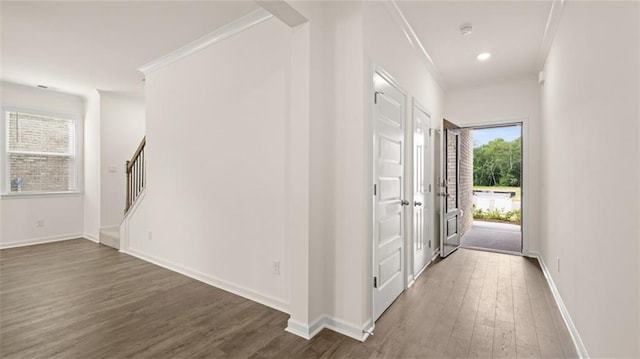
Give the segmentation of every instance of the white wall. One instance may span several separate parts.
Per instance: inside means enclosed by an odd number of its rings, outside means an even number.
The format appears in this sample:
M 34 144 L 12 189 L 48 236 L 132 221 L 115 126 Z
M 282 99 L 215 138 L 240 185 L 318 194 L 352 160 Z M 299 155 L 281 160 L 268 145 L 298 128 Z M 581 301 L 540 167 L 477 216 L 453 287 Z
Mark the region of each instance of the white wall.
M 101 182 L 100 169 L 100 96 L 96 90 L 85 97 L 85 122 L 84 141 L 85 145 L 84 162 L 84 215 L 84 236 L 97 242 L 99 240 L 100 220 L 100 186 Z
M 60 239 L 81 237 L 83 233 L 83 199 L 81 194 L 29 197 L 25 196 L 15 197 L 3 197 L 0 201 L 1 212 L 0 223 L 0 247 L 4 247 L 29 244 Z M 69 115 L 78 118 L 82 123 L 83 113 L 83 103 L 82 98 L 53 91 L 29 87 L 10 83 L 2 82 L 0 86 L 1 90 L 1 105 L 5 106 L 56 114 Z M 82 141 L 80 141 L 79 150 L 79 160 L 82 161 Z M 44 227 L 36 227 L 37 220 L 44 220 Z
M 372 268 L 372 245 L 371 240 L 372 216 L 371 199 L 372 193 L 370 111 L 372 104 L 372 66 L 377 64 L 392 74 L 408 94 L 407 118 L 410 118 L 411 97 L 415 96 L 432 114 L 432 124 L 437 126 L 442 118 L 443 93 L 412 47 L 384 4 L 372 2 L 324 2 L 319 7 L 316 3 L 292 2 L 293 6 L 311 21 L 311 104 L 310 159 L 311 168 L 310 187 L 310 249 L 310 277 L 322 271 L 325 285 L 309 289 L 322 292 L 312 295 L 310 323 L 321 314 L 327 315 L 330 323 L 339 323 L 336 328 L 356 338 L 371 320 Z
M 100 91 L 100 172 L 101 176 L 100 185 L 101 192 L 100 199 L 100 228 L 119 225 L 124 213 L 126 198 L 126 181 L 125 162 L 131 158 L 145 134 L 145 107 L 144 100 L 122 96 L 108 92 Z M 110 167 L 115 168 L 115 172 L 110 171 Z
M 639 122 L 639 6 L 638 2 L 566 2 L 560 25 L 545 65 L 546 81 L 542 88 L 541 185 L 541 252 L 590 357 L 640 357 L 639 237 L 639 187 L 640 179 L 638 161 L 640 154 L 638 144 Z M 560 270 L 555 265 L 559 258 Z
M 369 186 L 363 186 L 365 203 L 365 219 L 364 232 L 361 238 L 365 254 L 364 269 L 361 288 L 364 293 L 365 305 L 360 309 L 364 324 L 371 318 L 372 264 L 372 201 L 372 163 L 373 165 L 371 134 L 373 99 L 372 74 L 371 70 L 373 65 L 380 66 L 393 77 L 407 94 L 406 111 L 406 163 L 411 166 L 413 162 L 413 145 L 412 100 L 413 98 L 431 114 L 431 128 L 441 127 L 444 103 L 444 93 L 434 76 L 427 67 L 426 61 L 411 44 L 404 33 L 391 7 L 383 2 L 363 2 L 364 18 L 365 88 L 364 109 L 365 148 L 364 181 Z M 413 249 L 413 214 L 409 212 L 414 208 L 410 205 L 406 216 L 405 249 L 409 254 Z M 436 230 L 437 199 L 432 197 L 432 205 L 428 210 L 433 214 L 430 237 L 435 248 L 439 242 Z M 405 198 L 413 203 L 413 176 L 407 174 L 405 184 Z M 411 276 L 413 271 L 413 263 L 407 261 L 407 276 Z M 430 141 L 432 157 L 436 154 L 434 146 L 435 141 Z M 435 176 L 433 159 L 432 158 L 430 171 Z M 435 178 L 431 178 L 431 184 L 435 190 Z
M 152 238 L 131 238 L 127 251 L 196 273 L 210 282 L 286 311 L 289 301 L 284 274 L 288 271 L 285 255 L 285 231 L 287 192 L 287 155 L 290 98 L 289 87 L 291 30 L 276 19 L 271 19 L 188 57 L 146 75 L 147 131 L 147 166 L 148 184 L 146 196 Z M 272 274 L 273 261 L 281 261 L 281 276 Z
M 539 251 L 540 225 L 540 133 L 541 129 L 540 108 L 540 92 L 536 76 L 523 77 L 525 78 L 487 85 L 452 89 L 447 92 L 445 104 L 445 118 L 463 127 L 510 121 L 521 121 L 525 119 L 527 128 L 526 149 L 528 165 L 525 169 L 527 177 L 523 181 L 524 192 L 524 200 L 523 207 L 524 225 L 523 230 L 529 242 L 529 248 L 524 248 L 524 253 Z
M 131 238 L 129 251 L 162 264 L 182 268 L 214 284 L 221 283 L 270 305 L 297 307 L 291 317 L 305 326 L 325 316 L 356 337 L 371 318 L 371 191 L 370 114 L 373 64 L 379 64 L 394 76 L 408 94 L 408 119 L 413 96 L 432 113 L 432 124 L 437 126 L 442 118 L 443 93 L 385 5 L 356 2 L 314 3 L 295 2 L 294 7 L 311 20 L 308 24 L 292 30 L 294 35 L 308 31 L 309 47 L 301 46 L 300 51 L 310 53 L 309 93 L 308 172 L 308 246 L 302 237 L 291 242 L 281 240 L 296 223 L 287 222 L 288 193 L 281 185 L 291 183 L 287 131 L 292 131 L 294 122 L 288 118 L 293 86 L 289 61 L 301 54 L 294 51 L 291 58 L 291 30 L 274 19 L 147 75 L 147 123 L 149 184 L 147 194 L 151 238 Z M 293 248 L 284 258 L 308 267 L 292 269 L 292 283 L 270 273 L 271 261 L 281 259 L 283 274 L 292 263 L 282 259 L 283 253 Z M 199 168 L 198 175 L 184 180 L 192 168 Z M 288 303 L 288 291 L 296 292 L 296 302 Z M 238 144 L 238 133 L 244 134 L 245 147 Z M 236 174 L 232 181 L 221 173 Z

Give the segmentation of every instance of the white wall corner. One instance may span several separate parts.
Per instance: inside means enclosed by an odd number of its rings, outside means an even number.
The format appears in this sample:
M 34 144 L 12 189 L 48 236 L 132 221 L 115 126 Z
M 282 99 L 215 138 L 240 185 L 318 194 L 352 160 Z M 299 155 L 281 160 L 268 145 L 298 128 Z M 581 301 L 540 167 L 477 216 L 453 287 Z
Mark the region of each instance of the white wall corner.
M 285 331 L 303 338 L 308 340 L 312 338 L 317 334 L 323 329 L 325 328 L 325 317 L 326 316 L 322 315 L 310 323 L 303 323 L 290 318 L 288 321 L 288 325 Z
M 100 243 L 100 242 L 97 236 L 91 234 L 85 233 L 82 236 L 83 238 L 93 242 L 96 243 Z
M 290 27 L 294 28 L 308 21 L 308 19 L 285 1 L 283 0 L 256 0 L 256 3 L 268 11 Z
M 413 273 L 409 273 L 407 277 L 407 288 L 411 287 L 414 284 L 415 280 Z
M 370 322 L 368 322 L 362 327 L 354 325 L 350 323 L 345 322 L 333 317 L 326 316 L 325 323 L 326 321 L 325 327 L 339 333 L 352 338 L 361 342 L 363 342 L 367 339 L 370 334 L 372 328 Z
M 129 245 L 129 220 L 128 222 L 126 215 L 125 217 L 120 225 L 119 230 L 120 237 L 119 252 L 123 253 L 127 253 L 127 252 Z
M 321 330 L 326 328 L 359 341 L 364 342 L 373 330 L 373 326 L 369 320 L 362 328 L 327 315 L 322 315 L 308 324 L 291 319 L 289 319 L 287 328 L 284 330 L 308 340 L 312 338 L 320 332 Z
M 553 0 L 547 20 L 543 37 L 542 44 L 541 44 L 536 65 L 539 70 L 543 69 L 557 31 L 559 26 L 563 10 L 564 10 L 565 0 Z M 541 86 L 544 83 L 540 83 Z
M 576 327 L 565 305 L 555 284 L 548 268 L 540 252 L 530 251 L 529 256 L 537 259 L 540 265 L 546 280 L 550 288 L 556 303 L 560 311 L 562 317 L 568 329 L 577 352 L 580 358 L 589 358 L 589 355 Z

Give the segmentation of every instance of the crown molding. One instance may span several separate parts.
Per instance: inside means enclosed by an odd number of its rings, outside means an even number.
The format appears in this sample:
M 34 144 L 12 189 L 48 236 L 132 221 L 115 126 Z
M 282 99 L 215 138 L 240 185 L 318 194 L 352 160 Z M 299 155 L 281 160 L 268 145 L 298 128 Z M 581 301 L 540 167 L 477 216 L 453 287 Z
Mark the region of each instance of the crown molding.
M 536 64 L 537 68 L 537 72 L 543 70 L 547 58 L 560 23 L 561 17 L 565 4 L 565 0 L 554 0 L 550 9 L 538 57 Z
M 412 46 L 417 51 L 427 68 L 438 84 L 443 90 L 446 90 L 446 83 L 441 73 L 421 42 L 401 10 L 395 0 L 391 0 L 386 3 L 389 10 L 405 35 L 407 39 Z
M 138 68 L 145 75 L 193 54 L 207 47 L 219 42 L 273 17 L 271 13 L 262 8 L 260 8 L 252 12 L 184 46 L 178 49 L 156 59 Z

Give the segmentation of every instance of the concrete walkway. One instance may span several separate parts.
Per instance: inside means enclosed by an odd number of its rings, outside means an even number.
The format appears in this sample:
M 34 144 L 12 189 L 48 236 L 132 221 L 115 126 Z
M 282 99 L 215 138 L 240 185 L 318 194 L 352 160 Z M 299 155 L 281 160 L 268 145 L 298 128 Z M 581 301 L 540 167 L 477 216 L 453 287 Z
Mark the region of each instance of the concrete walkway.
M 461 239 L 461 246 L 466 247 L 472 247 L 514 252 L 521 253 L 521 229 L 520 225 L 492 222 L 474 221 L 472 226 L 466 234 Z

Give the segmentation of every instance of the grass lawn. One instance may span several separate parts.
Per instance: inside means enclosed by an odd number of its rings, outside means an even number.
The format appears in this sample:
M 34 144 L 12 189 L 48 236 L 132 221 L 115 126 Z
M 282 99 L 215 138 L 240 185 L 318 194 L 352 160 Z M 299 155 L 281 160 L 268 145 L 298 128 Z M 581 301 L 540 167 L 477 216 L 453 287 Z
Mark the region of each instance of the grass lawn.
M 504 187 L 494 186 L 496 187 L 488 186 L 474 186 L 473 188 L 474 190 L 489 191 L 502 191 L 515 192 L 516 194 L 514 198 L 512 199 L 515 201 L 521 201 L 521 188 L 519 187 Z

